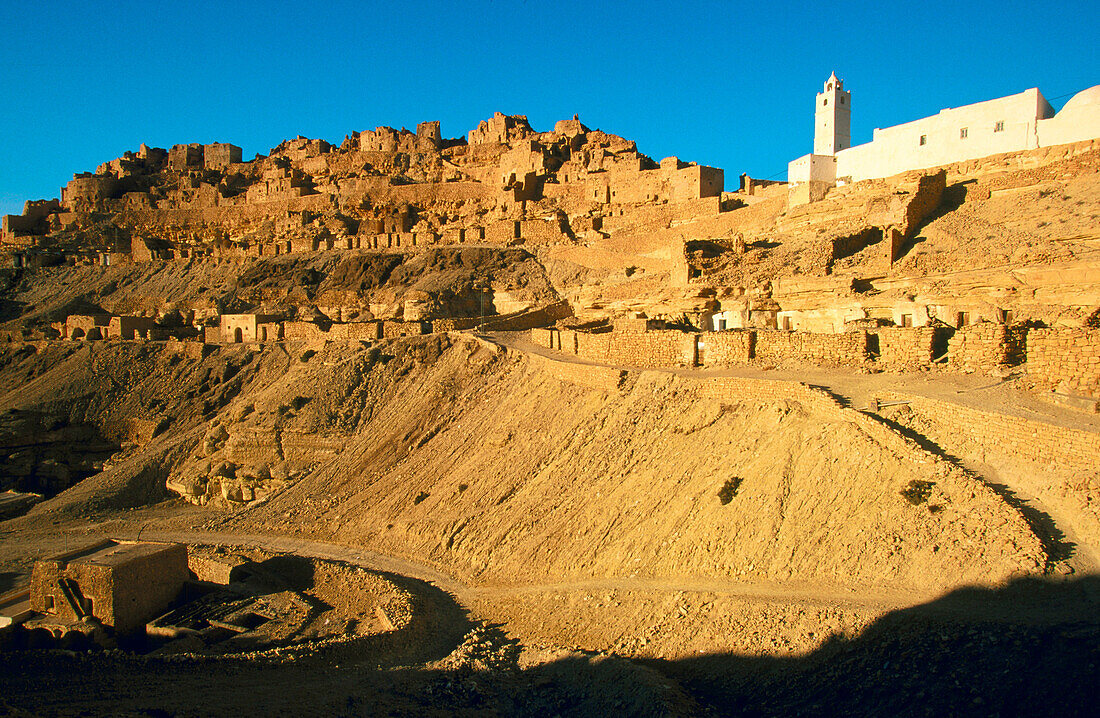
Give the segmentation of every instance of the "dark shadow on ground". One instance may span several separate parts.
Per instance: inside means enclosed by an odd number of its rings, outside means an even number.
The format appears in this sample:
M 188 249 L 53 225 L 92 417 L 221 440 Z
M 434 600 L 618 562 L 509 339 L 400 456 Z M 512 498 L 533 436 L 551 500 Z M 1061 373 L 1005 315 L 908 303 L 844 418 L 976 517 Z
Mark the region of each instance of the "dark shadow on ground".
M 673 661 L 645 662 L 673 678 L 715 715 L 800 715 L 923 716 L 927 715 L 1056 716 L 1096 715 L 1100 672 L 1100 617 L 1091 596 L 1100 590 L 1100 578 L 1092 576 L 1061 583 L 1022 578 L 1002 589 L 963 588 L 931 603 L 887 614 L 857 637 L 832 636 L 818 651 L 801 658 L 769 658 L 728 655 L 712 655 Z
M 0 654 L 0 708 L 92 715 L 264 714 L 291 711 L 297 715 L 550 715 L 945 716 L 1095 716 L 1100 660 L 1100 616 L 1093 596 L 1100 594 L 1100 576 L 1064 581 L 1021 579 L 999 589 L 962 588 L 929 603 L 886 614 L 857 636 L 832 635 L 816 652 L 796 657 L 715 654 L 681 659 L 623 660 L 578 652 L 525 669 L 504 662 L 487 666 L 475 660 L 413 663 L 322 653 L 308 660 L 278 665 L 237 662 L 196 664 L 144 661 L 108 656 L 92 658 L 40 651 Z M 515 649 L 492 635 L 488 637 L 506 653 Z
M 26 575 L 16 572 L 0 572 L 0 593 L 4 593 L 12 590 L 19 586 L 21 582 L 25 585 L 26 581 Z
M 1047 557 L 1047 567 L 1056 562 L 1067 560 L 1075 555 L 1076 544 L 1068 540 L 1063 532 L 1049 515 L 1032 505 L 1005 485 L 983 479 L 983 483 L 994 491 L 1008 504 L 1018 511 L 1042 544 Z M 904 436 L 912 440 L 923 449 L 966 470 L 964 461 L 944 449 L 928 437 L 894 420 L 872 413 L 867 413 L 872 417 Z

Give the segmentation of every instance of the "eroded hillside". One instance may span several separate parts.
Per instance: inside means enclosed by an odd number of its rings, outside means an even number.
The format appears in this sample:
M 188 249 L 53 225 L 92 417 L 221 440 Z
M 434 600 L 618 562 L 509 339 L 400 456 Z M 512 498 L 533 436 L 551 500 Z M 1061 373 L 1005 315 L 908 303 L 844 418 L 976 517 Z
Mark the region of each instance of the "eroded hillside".
M 657 372 L 603 374 L 561 363 L 579 379 L 563 380 L 555 364 L 496 351 L 474 340 L 434 336 L 365 350 L 334 345 L 294 355 L 281 348 L 220 350 L 203 359 L 169 354 L 162 349 L 123 347 L 87 348 L 62 357 L 29 386 L 4 398 L 10 409 L 32 405 L 74 420 L 93 421 L 110 435 L 122 435 L 134 416 L 160 423 L 160 431 L 140 447 L 132 444 L 105 471 L 34 511 L 86 510 L 165 496 L 164 482 L 187 497 L 234 508 L 227 525 L 338 540 L 425 561 L 474 582 L 504 583 L 618 577 L 690 577 L 891 586 L 928 590 L 1042 570 L 1047 557 L 1023 518 L 980 480 L 875 426 L 804 388 L 769 397 L 745 380 L 684 379 Z M 926 501 L 914 505 L 903 496 L 912 482 L 930 482 Z

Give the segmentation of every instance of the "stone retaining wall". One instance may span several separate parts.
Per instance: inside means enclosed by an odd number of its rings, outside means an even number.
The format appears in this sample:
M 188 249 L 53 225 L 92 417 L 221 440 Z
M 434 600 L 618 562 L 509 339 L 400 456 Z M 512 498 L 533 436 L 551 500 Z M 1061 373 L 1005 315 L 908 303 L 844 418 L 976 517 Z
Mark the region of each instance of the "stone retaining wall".
M 917 327 L 913 328 L 888 327 L 875 330 L 871 333 L 878 336 L 878 363 L 892 367 L 928 366 L 935 357 L 936 346 L 942 335 L 942 330 L 934 327 Z
M 1042 386 L 1053 389 L 1061 387 L 1064 392 L 1096 398 L 1100 398 L 1100 329 L 1031 329 L 1027 337 L 1027 373 Z
M 550 325 L 559 320 L 573 315 L 572 309 L 567 302 L 562 301 L 533 310 L 515 313 L 497 318 L 486 317 L 482 326 L 486 331 L 522 331 L 534 328 Z
M 1072 329 L 1034 330 L 991 323 L 982 323 L 957 329 L 946 342 L 947 327 L 892 327 L 838 334 L 826 334 L 772 330 L 735 330 L 720 332 L 693 333 L 664 330 L 641 332 L 586 332 L 566 329 L 540 328 L 530 330 L 530 339 L 538 345 L 595 362 L 636 367 L 689 366 L 715 367 L 745 365 L 755 360 L 766 362 L 798 361 L 815 366 L 863 366 L 868 360 L 885 367 L 908 368 L 931 365 L 947 344 L 950 367 L 962 370 L 981 371 L 1018 364 L 1026 357 L 1029 371 L 1043 386 L 1063 386 L 1066 391 L 1091 397 L 1100 396 L 1100 330 Z M 878 358 L 872 353 L 877 340 Z
M 890 393 L 885 399 L 908 401 L 913 409 L 941 424 L 957 439 L 965 440 L 995 454 L 1014 456 L 1021 460 L 1043 464 L 1077 475 L 1100 471 L 1100 433 L 1073 429 L 1011 415 L 988 412 L 957 404 L 939 401 L 918 396 Z M 985 461 L 985 456 L 973 456 L 976 460 Z
M 991 322 L 983 322 L 957 329 L 948 342 L 948 357 L 950 366 L 964 370 L 981 371 L 1015 364 L 1019 362 L 1023 353 L 1025 330 Z
M 526 357 L 530 364 L 560 380 L 579 386 L 607 391 L 617 391 L 626 372 L 617 368 L 596 366 L 559 361 L 533 354 Z
M 861 366 L 867 359 L 867 333 L 863 331 L 840 334 L 823 334 L 796 332 L 760 330 L 756 332 L 755 358 L 766 361 L 779 361 L 793 359 L 820 366 Z
M 754 356 L 756 333 L 752 331 L 733 330 L 699 335 L 699 364 L 703 366 L 720 366 L 743 365 L 748 364 Z

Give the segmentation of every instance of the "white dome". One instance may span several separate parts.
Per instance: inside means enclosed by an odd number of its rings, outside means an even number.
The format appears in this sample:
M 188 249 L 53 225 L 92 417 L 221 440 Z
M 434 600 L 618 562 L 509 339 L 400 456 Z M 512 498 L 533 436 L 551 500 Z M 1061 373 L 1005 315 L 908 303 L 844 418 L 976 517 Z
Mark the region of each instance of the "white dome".
M 1095 108 L 1100 107 L 1100 84 L 1081 91 L 1077 93 L 1068 101 L 1065 104 L 1059 112 L 1059 114 L 1063 113 L 1067 111 L 1076 112 L 1086 108 Z

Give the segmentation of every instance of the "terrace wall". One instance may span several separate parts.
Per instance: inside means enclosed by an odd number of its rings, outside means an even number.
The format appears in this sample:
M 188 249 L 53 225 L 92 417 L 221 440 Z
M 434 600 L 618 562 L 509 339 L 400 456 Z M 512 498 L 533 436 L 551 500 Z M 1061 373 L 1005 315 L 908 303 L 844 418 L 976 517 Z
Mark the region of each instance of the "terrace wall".
M 1073 329 L 1031 329 L 1027 336 L 1027 372 L 1041 386 L 1052 388 L 1060 387 L 1067 392 L 1100 399 L 1100 329 Z

